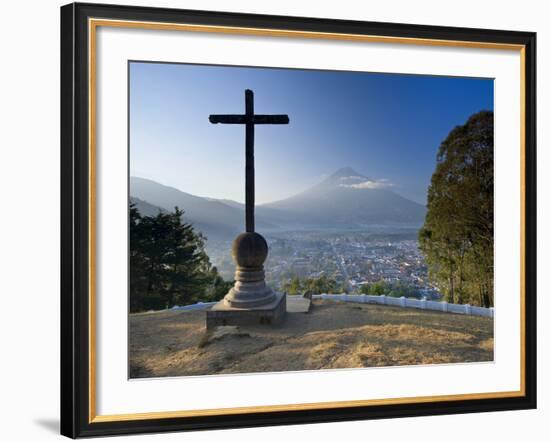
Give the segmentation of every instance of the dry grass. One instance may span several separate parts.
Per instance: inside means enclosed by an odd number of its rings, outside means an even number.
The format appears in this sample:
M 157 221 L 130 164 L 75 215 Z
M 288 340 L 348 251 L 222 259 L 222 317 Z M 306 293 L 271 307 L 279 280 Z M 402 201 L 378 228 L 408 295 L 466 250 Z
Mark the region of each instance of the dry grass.
M 179 311 L 130 315 L 130 377 L 149 377 L 285 371 L 342 368 L 493 361 L 493 319 L 374 305 L 362 305 L 319 301 L 309 314 L 288 314 L 283 324 L 277 327 L 228 327 L 207 333 L 205 329 L 205 311 Z

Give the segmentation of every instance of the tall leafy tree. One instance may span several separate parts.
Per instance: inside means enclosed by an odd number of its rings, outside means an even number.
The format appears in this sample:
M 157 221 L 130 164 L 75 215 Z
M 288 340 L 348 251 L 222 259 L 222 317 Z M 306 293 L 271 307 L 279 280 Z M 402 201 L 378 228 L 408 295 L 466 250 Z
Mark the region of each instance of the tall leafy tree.
M 493 225 L 494 184 L 493 113 L 489 111 L 482 111 L 471 116 L 466 123 L 453 129 L 441 144 L 438 151 L 436 169 L 432 176 L 428 194 L 428 209 L 424 225 L 419 233 L 420 247 L 426 258 L 430 277 L 437 285 L 449 302 L 488 306 L 493 305 Z
M 174 212 L 160 212 L 155 216 L 141 216 L 137 208 L 131 204 L 130 209 L 130 305 L 131 311 L 168 308 L 174 305 L 180 305 L 205 300 L 219 299 L 221 291 L 227 287 L 210 262 L 205 250 L 205 239 L 200 233 L 195 231 L 192 225 L 183 221 L 185 213 L 176 206 Z

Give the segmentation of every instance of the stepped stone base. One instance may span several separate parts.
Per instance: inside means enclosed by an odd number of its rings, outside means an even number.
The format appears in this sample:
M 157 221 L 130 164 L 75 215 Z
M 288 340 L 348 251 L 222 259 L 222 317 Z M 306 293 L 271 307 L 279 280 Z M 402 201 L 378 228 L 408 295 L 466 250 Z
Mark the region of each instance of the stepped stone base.
M 268 304 L 256 307 L 248 308 L 238 308 L 230 306 L 223 300 L 214 305 L 211 309 L 206 311 L 206 328 L 210 329 L 217 326 L 230 326 L 257 325 L 261 324 L 270 325 L 277 325 L 284 319 L 286 312 L 286 293 L 276 293 L 273 301 Z

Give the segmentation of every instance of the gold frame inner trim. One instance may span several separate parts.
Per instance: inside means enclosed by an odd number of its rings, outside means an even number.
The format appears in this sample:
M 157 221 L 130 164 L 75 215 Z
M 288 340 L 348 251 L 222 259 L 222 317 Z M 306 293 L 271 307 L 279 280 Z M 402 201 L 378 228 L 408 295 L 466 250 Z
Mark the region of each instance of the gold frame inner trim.
M 151 30 L 178 31 L 244 35 L 285 37 L 332 40 L 378 43 L 388 43 L 409 44 L 427 46 L 437 46 L 507 50 L 521 50 L 524 45 L 486 42 L 415 38 L 339 33 L 304 31 L 299 31 L 279 29 L 274 29 L 205 25 L 173 23 L 167 23 L 105 19 L 92 19 L 89 20 L 91 27 L 104 26 L 104 27 L 133 28 Z
M 520 44 L 506 44 L 498 43 L 383 36 L 270 29 L 171 23 L 147 22 L 89 18 L 88 23 L 89 47 L 89 208 L 89 386 L 89 423 L 109 422 L 206 416 L 233 415 L 262 412 L 273 412 L 357 407 L 451 401 L 508 398 L 525 396 L 525 183 L 525 99 L 525 46 Z M 223 408 L 103 415 L 96 414 L 96 268 L 96 59 L 96 31 L 99 26 L 107 27 L 196 32 L 226 34 L 300 38 L 379 43 L 505 50 L 518 51 L 520 55 L 520 170 L 521 215 L 520 264 L 520 390 L 516 391 L 477 393 L 361 400 Z

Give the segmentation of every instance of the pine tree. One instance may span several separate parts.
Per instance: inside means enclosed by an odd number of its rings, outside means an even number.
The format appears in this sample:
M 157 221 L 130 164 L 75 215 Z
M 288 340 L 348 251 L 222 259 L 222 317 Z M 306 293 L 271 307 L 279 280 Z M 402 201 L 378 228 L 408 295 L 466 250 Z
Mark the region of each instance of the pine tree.
M 212 287 L 215 283 L 220 287 L 220 281 L 216 280 L 219 276 L 212 266 L 204 248 L 206 239 L 199 233 L 195 231 L 192 225 L 183 221 L 184 212 L 176 207 L 174 212 L 160 212 L 155 216 L 141 216 L 135 206 L 130 205 L 130 307 L 132 311 L 169 308 L 173 306 L 186 304 L 209 298 L 212 293 Z

